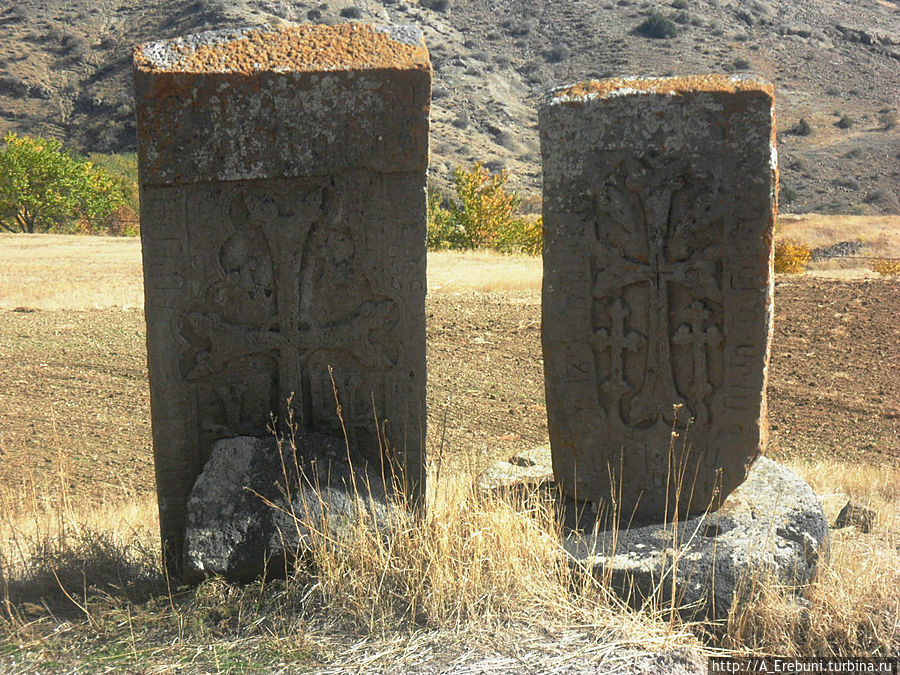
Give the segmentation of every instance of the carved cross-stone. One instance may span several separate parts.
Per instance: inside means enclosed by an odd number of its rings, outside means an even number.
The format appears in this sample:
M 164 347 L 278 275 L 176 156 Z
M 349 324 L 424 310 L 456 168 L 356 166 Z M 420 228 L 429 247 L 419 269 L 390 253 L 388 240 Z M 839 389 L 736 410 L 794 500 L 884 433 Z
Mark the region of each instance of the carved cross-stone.
M 141 45 L 135 49 L 135 85 L 152 425 L 162 539 L 169 572 L 179 573 L 187 497 L 215 440 L 236 435 L 267 435 L 272 416 L 288 417 L 287 399 L 293 396 L 294 421 L 310 431 L 341 434 L 330 377 L 341 396 L 378 405 L 379 423 L 354 412 L 346 417 L 346 433 L 375 466 L 380 466 L 384 438 L 401 462 L 410 497 L 418 498 L 424 486 L 425 394 L 425 233 L 431 67 L 420 29 L 413 27 L 350 25 L 230 29 Z
M 622 513 L 662 519 L 676 501 L 684 514 L 716 507 L 745 477 L 750 464 L 765 446 L 765 379 L 771 331 L 771 259 L 776 179 L 772 86 L 739 76 L 705 76 L 690 78 L 637 78 L 585 82 L 552 91 L 539 109 L 544 178 L 543 349 L 549 429 L 555 476 L 563 488 L 583 500 L 615 500 Z M 680 500 L 669 493 L 674 462 L 680 475 L 691 477 Z

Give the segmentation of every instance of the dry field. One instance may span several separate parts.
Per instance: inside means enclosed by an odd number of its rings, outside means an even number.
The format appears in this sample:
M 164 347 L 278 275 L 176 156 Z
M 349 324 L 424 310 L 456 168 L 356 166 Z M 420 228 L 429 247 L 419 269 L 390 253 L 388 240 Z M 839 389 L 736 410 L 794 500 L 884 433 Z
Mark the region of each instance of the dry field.
M 776 238 L 788 238 L 797 240 L 811 248 L 825 247 L 838 242 L 861 242 L 865 248 L 857 255 L 868 258 L 890 258 L 900 260 L 900 215 L 870 216 L 806 214 L 802 215 L 788 214 L 779 217 Z M 810 263 L 807 272 L 810 276 L 837 279 L 879 278 L 870 268 L 866 259 L 834 259 Z
M 390 559 L 372 541 L 360 541 L 357 567 L 328 555 L 318 562 L 322 575 L 315 582 L 235 588 L 214 580 L 191 590 L 167 585 L 158 568 L 138 241 L 123 239 L 0 235 L 0 672 L 125 670 L 252 671 L 332 665 L 335 672 L 461 664 L 471 650 L 491 656 L 482 670 L 505 673 L 522 667 L 521 659 L 559 666 L 574 652 L 587 659 L 634 647 L 652 650 L 698 644 L 686 627 L 670 624 L 663 615 L 635 616 L 594 595 L 560 592 L 573 582 L 551 565 L 546 532 L 554 524 L 546 513 L 537 518 L 540 527 L 523 526 L 503 504 L 483 504 L 467 496 L 465 474 L 547 440 L 540 347 L 540 260 L 495 254 L 429 254 L 428 336 L 430 449 L 454 469 L 439 502 L 460 519 L 428 528 L 430 538 L 414 539 L 406 529 Z M 900 281 L 880 278 L 833 279 L 807 275 L 777 278 L 775 339 L 770 382 L 771 456 L 796 468 L 821 495 L 830 521 L 849 496 L 874 507 L 879 513 L 874 532 L 835 531 L 831 555 L 811 592 L 809 612 L 800 614 L 778 589 L 769 589 L 731 621 L 731 636 L 715 645 L 757 653 L 880 654 L 900 652 L 900 398 Z M 427 593 L 413 587 L 424 567 L 435 580 Z M 410 617 L 397 598 L 423 603 L 421 614 Z M 415 556 L 419 550 L 438 551 L 442 565 Z M 886 231 L 893 238 L 899 229 L 895 219 Z M 512 582 L 535 574 L 532 585 Z M 628 626 L 628 639 L 615 626 Z

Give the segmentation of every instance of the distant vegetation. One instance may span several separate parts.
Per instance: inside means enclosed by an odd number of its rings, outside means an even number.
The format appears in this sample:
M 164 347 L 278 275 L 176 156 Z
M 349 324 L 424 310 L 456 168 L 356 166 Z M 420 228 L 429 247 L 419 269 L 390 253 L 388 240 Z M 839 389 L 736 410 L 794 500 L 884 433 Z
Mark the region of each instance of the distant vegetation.
M 637 33 L 649 38 L 660 39 L 664 39 L 677 37 L 678 32 L 677 27 L 674 22 L 657 11 L 653 11 L 636 29 Z
M 793 239 L 783 239 L 775 242 L 774 261 L 774 271 L 781 273 L 799 274 L 804 272 L 811 258 L 811 249 L 806 245 Z
M 505 186 L 508 179 L 506 170 L 494 174 L 476 161 L 469 171 L 458 167 L 454 170 L 454 185 L 455 197 L 445 197 L 435 186 L 428 189 L 428 248 L 433 249 L 493 249 L 505 252 L 519 252 L 536 255 L 542 252 L 542 219 L 538 216 L 527 216 L 517 213 L 522 201 L 516 192 L 508 192 Z
M 30 233 L 52 232 L 59 233 L 90 233 L 135 234 L 138 228 L 137 209 L 136 160 L 134 156 L 96 155 L 89 159 L 80 156 L 63 147 L 60 141 L 48 138 L 20 136 L 11 132 L 5 136 L 0 154 L 0 231 Z
M 806 119 L 802 118 L 788 130 L 788 133 L 795 135 L 802 136 L 807 136 L 811 134 L 812 130 L 811 126 Z

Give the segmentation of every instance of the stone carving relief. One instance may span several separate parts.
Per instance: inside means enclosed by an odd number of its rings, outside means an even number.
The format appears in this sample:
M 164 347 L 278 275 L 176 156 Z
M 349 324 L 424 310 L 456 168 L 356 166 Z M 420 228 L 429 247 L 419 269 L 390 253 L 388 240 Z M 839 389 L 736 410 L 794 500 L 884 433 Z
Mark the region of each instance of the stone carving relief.
M 601 179 L 592 191 L 592 229 L 590 258 L 592 285 L 592 347 L 595 357 L 598 397 L 609 424 L 620 430 L 671 429 L 673 424 L 682 427 L 689 422 L 706 427 L 711 423 L 711 396 L 722 380 L 722 274 L 720 258 L 722 226 L 708 220 L 715 209 L 709 201 L 716 192 L 713 176 L 700 176 L 690 164 L 670 157 L 663 161 L 648 157 L 623 159 L 615 172 Z M 681 407 L 676 416 L 674 405 Z
M 181 374 L 193 390 L 202 447 L 225 435 L 264 433 L 274 414 L 286 420 L 289 412 L 301 427 L 323 430 L 336 427 L 334 390 L 328 366 L 333 366 L 346 422 L 351 431 L 361 423 L 360 398 L 369 400 L 366 422 L 371 423 L 371 398 L 384 396 L 383 376 L 398 363 L 399 348 L 391 335 L 405 313 L 401 301 L 375 283 L 360 260 L 364 253 L 354 241 L 337 192 L 326 179 L 308 187 L 300 196 L 282 194 L 270 188 L 239 184 L 226 188 L 197 188 L 196 200 L 221 201 L 218 207 L 204 206 L 205 211 L 223 214 L 227 223 L 210 223 L 209 232 L 220 233 L 213 243 L 198 235 L 193 278 L 209 280 L 198 291 L 198 300 L 178 318 L 178 329 L 184 348 L 180 358 Z

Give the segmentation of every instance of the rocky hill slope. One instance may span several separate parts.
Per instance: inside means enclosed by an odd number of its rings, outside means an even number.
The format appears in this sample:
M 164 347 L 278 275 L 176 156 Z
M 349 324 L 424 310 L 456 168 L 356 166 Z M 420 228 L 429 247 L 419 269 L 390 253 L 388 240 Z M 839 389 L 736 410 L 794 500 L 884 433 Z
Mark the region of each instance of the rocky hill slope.
M 526 194 L 541 190 L 536 108 L 542 94 L 550 87 L 592 77 L 737 72 L 755 73 L 776 83 L 782 177 L 782 211 L 808 212 L 898 213 L 900 202 L 900 0 L 666 0 L 660 3 L 637 0 L 335 0 L 324 2 L 277 0 L 19 0 L 0 9 L 0 130 L 58 136 L 83 151 L 133 151 L 135 144 L 131 83 L 131 47 L 138 42 L 232 25 L 356 21 L 417 24 L 424 28 L 435 70 L 431 171 L 439 182 L 446 183 L 453 168 L 479 159 L 493 169 L 508 168 L 513 185 Z M 655 11 L 670 21 L 676 35 L 656 39 L 636 30 Z

